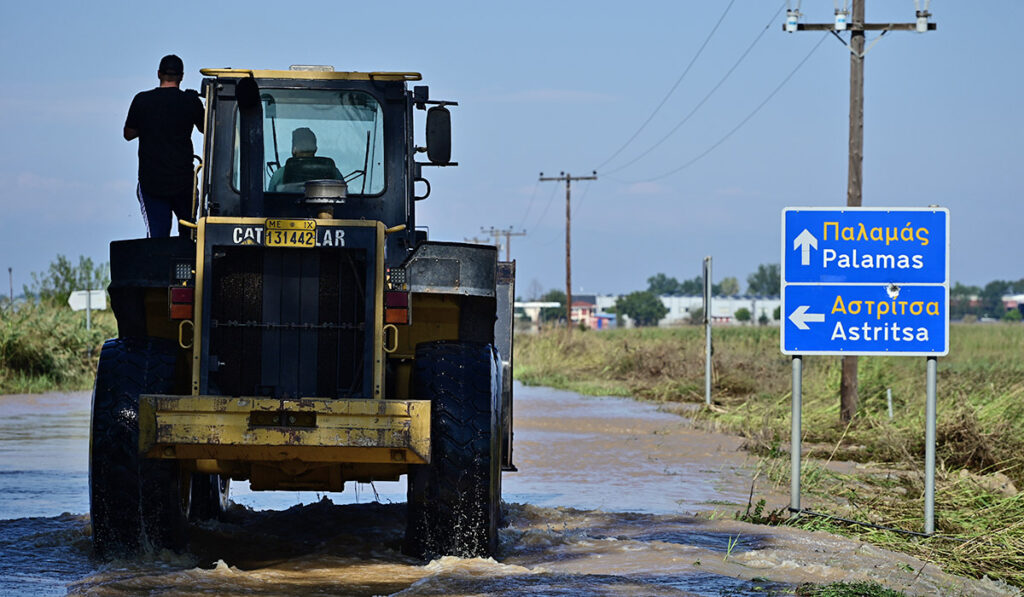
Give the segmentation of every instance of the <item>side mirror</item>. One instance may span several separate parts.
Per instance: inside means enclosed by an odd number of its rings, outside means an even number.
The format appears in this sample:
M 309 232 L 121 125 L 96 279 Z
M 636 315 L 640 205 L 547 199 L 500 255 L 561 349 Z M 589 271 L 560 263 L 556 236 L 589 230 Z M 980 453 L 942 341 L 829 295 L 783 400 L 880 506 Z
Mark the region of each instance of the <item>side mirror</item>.
M 426 130 L 427 152 L 429 161 L 433 164 L 446 165 L 451 162 L 451 113 L 443 106 L 434 106 L 427 111 Z

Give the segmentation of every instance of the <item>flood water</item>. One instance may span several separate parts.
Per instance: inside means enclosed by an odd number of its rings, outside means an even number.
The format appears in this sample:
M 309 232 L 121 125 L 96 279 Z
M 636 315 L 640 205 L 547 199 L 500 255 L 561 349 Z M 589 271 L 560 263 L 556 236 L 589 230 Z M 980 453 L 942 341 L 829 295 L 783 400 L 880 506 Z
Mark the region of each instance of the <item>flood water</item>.
M 191 548 L 187 554 L 155 553 L 133 561 L 100 562 L 92 557 L 88 513 L 88 458 L 89 393 L 0 396 L 0 595 L 487 595 L 790 595 L 799 583 L 873 580 L 915 595 L 1004 595 L 1013 593 L 997 585 L 952 577 L 915 559 L 826 534 L 734 522 L 732 514 L 747 504 L 754 464 L 739 449 L 735 438 L 694 431 L 677 415 L 658 412 L 653 406 L 619 398 L 590 398 L 548 389 L 516 386 L 514 459 L 521 472 L 504 474 L 503 489 L 508 528 L 503 529 L 496 559 L 444 558 L 426 563 L 400 554 L 404 522 L 404 483 L 350 484 L 343 493 L 250 492 L 243 482 L 232 484 L 233 505 L 223 520 L 191 527 Z

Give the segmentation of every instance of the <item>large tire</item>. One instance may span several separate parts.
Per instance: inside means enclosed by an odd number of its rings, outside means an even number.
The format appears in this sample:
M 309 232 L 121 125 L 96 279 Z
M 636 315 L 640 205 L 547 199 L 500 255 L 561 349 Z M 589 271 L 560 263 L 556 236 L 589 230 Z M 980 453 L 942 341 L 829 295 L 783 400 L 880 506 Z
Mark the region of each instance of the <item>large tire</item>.
M 94 548 L 101 557 L 129 556 L 143 550 L 167 548 L 177 550 L 184 549 L 187 537 L 188 486 L 176 462 L 140 458 L 138 412 L 140 394 L 172 393 L 177 348 L 174 343 L 158 339 L 109 339 L 102 348 L 93 396 L 90 444 L 90 508 Z
M 463 557 L 490 557 L 496 554 L 501 494 L 500 448 L 501 363 L 492 345 L 461 342 L 432 342 L 417 346 L 413 383 L 414 397 L 431 399 L 431 464 L 411 467 L 408 477 L 408 515 L 405 552 L 416 557 L 432 557 L 448 555 Z
M 216 474 L 193 473 L 191 483 L 191 501 L 189 518 L 194 521 L 213 520 L 219 519 L 227 508 L 230 479 Z

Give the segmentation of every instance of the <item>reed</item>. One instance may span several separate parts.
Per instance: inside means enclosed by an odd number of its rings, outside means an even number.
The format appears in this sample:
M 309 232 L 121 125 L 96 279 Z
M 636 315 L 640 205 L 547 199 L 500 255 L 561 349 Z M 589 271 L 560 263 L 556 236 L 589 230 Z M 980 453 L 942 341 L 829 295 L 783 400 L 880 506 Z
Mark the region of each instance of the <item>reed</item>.
M 61 390 L 66 391 L 87 389 L 91 387 L 100 350 L 105 339 L 116 336 L 116 322 L 110 312 L 98 311 L 92 313 L 92 330 L 86 330 L 85 313 L 71 311 L 66 307 L 57 307 L 46 304 L 25 304 L 14 310 L 6 310 L 0 313 L 0 394 L 27 393 Z

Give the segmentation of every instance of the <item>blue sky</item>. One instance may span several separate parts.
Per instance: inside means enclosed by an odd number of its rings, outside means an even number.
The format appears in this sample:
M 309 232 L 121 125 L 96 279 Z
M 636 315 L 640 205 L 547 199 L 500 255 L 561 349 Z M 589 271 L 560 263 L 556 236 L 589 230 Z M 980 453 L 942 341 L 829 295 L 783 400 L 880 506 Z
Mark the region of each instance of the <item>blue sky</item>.
M 144 230 L 134 194 L 137 146 L 120 138 L 124 117 L 134 93 L 154 86 L 159 57 L 174 51 L 186 61 L 185 87 L 199 88 L 201 67 L 285 68 L 294 63 L 333 64 L 337 69 L 421 71 L 433 97 L 455 100 L 453 157 L 461 167 L 429 170 L 434 194 L 419 205 L 418 223 L 430 226 L 432 238 L 457 240 L 480 235 L 480 227 L 525 228 L 528 236 L 513 238 L 520 295 L 564 286 L 564 186 L 537 182 L 538 172 L 586 174 L 597 167 L 599 181 L 574 185 L 573 290 L 616 294 L 646 287 L 646 278 L 660 271 L 681 279 L 697 276 L 704 255 L 714 255 L 716 279 L 734 275 L 742 281 L 761 263 L 779 262 L 780 211 L 787 206 L 845 205 L 849 51 L 830 35 L 760 111 L 706 156 L 672 175 L 739 125 L 828 34 L 809 32 L 784 34 L 776 0 L 735 0 L 701 55 L 647 127 L 617 157 L 598 168 L 634 134 L 682 74 L 730 2 L 711 2 L 534 2 L 358 3 L 180 2 L 159 11 L 143 3 L 8 3 L 0 28 L 0 206 L 0 267 L 14 267 L 15 293 L 59 253 L 105 261 L 109 240 L 136 237 Z M 951 209 L 951 278 L 969 284 L 1024 277 L 1020 254 L 1023 145 L 1020 60 L 1024 41 L 998 25 L 1024 23 L 1024 4 L 1010 0 L 977 3 L 935 1 L 931 7 L 939 31 L 926 34 L 890 33 L 869 51 L 866 68 L 864 204 L 871 206 L 945 206 Z M 913 0 L 875 1 L 867 3 L 868 21 L 912 21 Z M 714 94 L 672 136 L 625 168 L 690 113 L 769 23 L 755 47 Z M 831 21 L 833 2 L 802 0 L 805 22 Z

